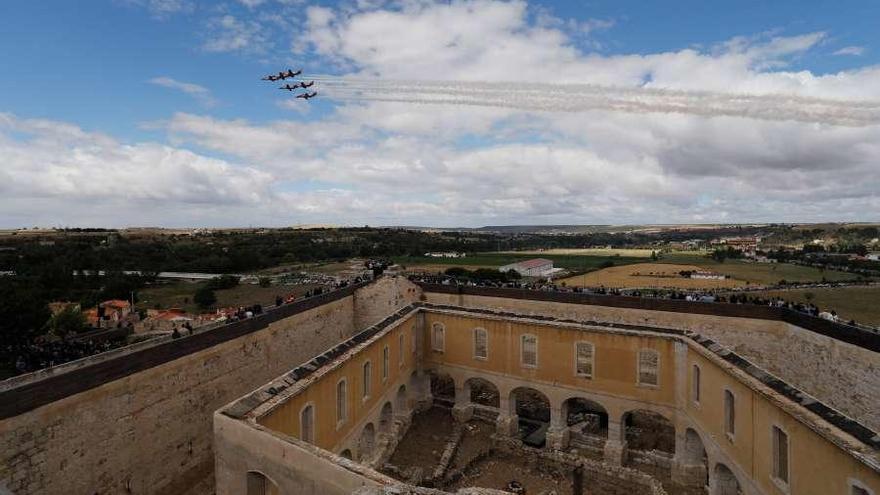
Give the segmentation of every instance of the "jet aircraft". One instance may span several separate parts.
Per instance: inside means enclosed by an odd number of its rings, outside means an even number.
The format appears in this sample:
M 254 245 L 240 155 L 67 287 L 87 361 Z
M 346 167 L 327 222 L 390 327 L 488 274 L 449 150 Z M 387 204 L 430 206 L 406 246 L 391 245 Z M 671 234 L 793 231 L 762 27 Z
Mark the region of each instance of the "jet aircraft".
M 314 92 L 310 93 L 305 93 L 297 95 L 296 98 L 303 98 L 303 99 L 307 100 L 316 96 L 317 96 L 317 92 Z

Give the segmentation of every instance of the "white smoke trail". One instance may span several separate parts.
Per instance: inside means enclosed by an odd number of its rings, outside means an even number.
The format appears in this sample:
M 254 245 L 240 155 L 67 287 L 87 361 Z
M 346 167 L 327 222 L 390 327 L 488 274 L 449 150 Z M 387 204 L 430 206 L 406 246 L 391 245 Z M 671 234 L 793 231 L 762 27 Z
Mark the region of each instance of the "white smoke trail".
M 472 82 L 468 81 L 404 81 L 369 79 L 353 79 L 323 76 L 312 77 L 320 84 L 322 92 L 332 98 L 343 100 L 377 101 L 422 104 L 446 104 L 506 108 L 526 111 L 581 112 L 592 110 L 606 110 L 633 113 L 677 113 L 698 115 L 707 117 L 728 116 L 777 121 L 794 121 L 845 126 L 864 126 L 880 124 L 880 101 L 862 100 L 843 100 L 775 94 L 747 94 L 604 86 L 577 84 Z

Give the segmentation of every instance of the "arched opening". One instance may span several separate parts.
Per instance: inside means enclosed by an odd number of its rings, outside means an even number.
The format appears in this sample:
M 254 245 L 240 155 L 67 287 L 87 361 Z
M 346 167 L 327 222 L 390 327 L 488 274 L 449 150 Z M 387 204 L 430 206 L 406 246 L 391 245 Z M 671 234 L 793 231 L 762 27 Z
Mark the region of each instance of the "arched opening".
M 246 491 L 247 495 L 278 495 L 279 491 L 276 484 L 262 473 L 255 471 L 247 471 L 246 486 L 247 484 Z
M 314 408 L 313 404 L 308 404 L 300 411 L 300 439 L 306 442 L 314 443 L 315 439 L 314 435 L 315 431 L 314 424 L 315 421 Z
M 408 380 L 408 384 L 409 392 L 417 399 L 423 396 L 422 395 L 423 387 L 417 370 L 414 370 L 410 375 Z
M 703 443 L 698 433 L 691 428 L 687 428 L 685 434 L 684 463 L 690 466 L 701 466 L 703 471 L 704 485 L 709 485 L 709 467 L 707 453 Z
M 352 453 L 350 449 L 346 449 L 338 454 L 342 457 L 351 460 L 353 459 Z
M 357 451 L 358 449 L 358 461 L 363 462 L 371 457 L 373 453 L 375 445 L 375 428 L 373 423 L 367 423 L 361 432 L 358 442 Z
M 400 385 L 397 392 L 395 400 L 395 406 L 399 414 L 402 414 L 409 410 L 409 407 L 407 394 L 407 390 L 405 385 Z
M 671 454 L 675 453 L 675 428 L 671 421 L 661 414 L 646 410 L 637 410 L 628 412 L 624 416 L 625 437 L 629 450 L 651 451 L 655 450 Z
M 604 407 L 596 402 L 585 398 L 573 397 L 563 402 L 562 409 L 562 413 L 567 426 L 571 427 L 574 431 L 582 434 L 607 438 L 608 434 L 608 414 Z
M 511 413 L 518 417 L 520 437 L 525 444 L 541 448 L 546 442 L 546 432 L 549 427 L 551 412 L 549 399 L 542 393 L 531 388 L 521 387 L 511 391 L 509 401 Z
M 430 374 L 431 393 L 433 397 L 434 403 L 438 405 L 444 405 L 451 408 L 455 402 L 455 385 L 454 380 L 450 375 L 433 371 Z
M 380 412 L 379 427 L 379 432 L 386 434 L 390 432 L 393 419 L 393 409 L 390 401 L 384 404 Z
M 481 378 L 475 377 L 468 379 L 465 383 L 465 389 L 469 391 L 469 399 L 471 403 L 487 407 L 500 408 L 500 394 L 498 389 L 493 383 Z
M 736 477 L 730 469 L 725 464 L 717 463 L 714 470 L 715 480 L 715 486 L 714 495 L 741 495 L 742 491 L 739 483 Z

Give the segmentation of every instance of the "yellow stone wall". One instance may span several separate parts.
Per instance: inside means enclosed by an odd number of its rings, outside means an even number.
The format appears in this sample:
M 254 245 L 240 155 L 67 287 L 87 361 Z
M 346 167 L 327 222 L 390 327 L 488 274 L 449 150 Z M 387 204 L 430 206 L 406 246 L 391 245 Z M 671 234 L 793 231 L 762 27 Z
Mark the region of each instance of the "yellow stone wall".
M 416 354 L 412 354 L 412 342 L 417 315 L 413 314 L 364 347 L 358 350 L 338 367 L 319 377 L 304 390 L 259 419 L 259 423 L 276 431 L 299 438 L 301 429 L 300 413 L 307 404 L 313 404 L 315 408 L 315 444 L 324 449 L 332 450 L 351 433 L 353 428 L 387 401 L 394 399 L 400 380 L 407 380 L 416 367 Z M 337 425 L 336 412 L 336 384 L 343 379 L 347 379 L 347 421 Z M 364 401 L 362 393 L 362 368 L 366 361 L 372 362 L 371 387 L 369 398 Z M 389 375 L 386 380 L 382 380 L 382 369 L 383 349 L 386 345 L 390 348 Z M 398 364 L 401 353 L 399 336 L 403 336 L 403 364 Z
M 640 337 L 605 332 L 576 331 L 562 327 L 521 323 L 503 320 L 483 319 L 428 312 L 425 323 L 426 331 L 430 332 L 434 323 L 444 324 L 446 335 L 446 350 L 442 352 L 433 351 L 430 334 L 423 339 L 423 354 L 426 360 L 425 366 L 449 364 L 466 366 L 485 371 L 515 376 L 519 378 L 576 387 L 584 387 L 594 391 L 623 396 L 658 404 L 674 405 L 676 388 L 673 361 L 673 340 L 648 336 Z M 637 385 L 636 369 L 637 355 L 640 349 L 658 350 L 660 358 L 659 387 Z M 578 377 L 575 373 L 575 344 L 579 341 L 592 342 L 596 349 L 593 378 Z M 525 367 L 520 362 L 521 335 L 530 334 L 538 337 L 538 368 Z M 488 360 L 479 360 L 473 358 L 473 329 L 479 326 L 488 330 Z
M 679 442 L 686 427 L 694 427 L 709 453 L 711 471 L 717 463 L 723 463 L 739 474 L 741 484 L 749 484 L 766 494 L 849 495 L 849 483 L 853 478 L 880 494 L 880 476 L 843 449 L 809 427 L 773 401 L 787 400 L 776 395 L 772 400 L 758 390 L 767 390 L 689 339 L 650 332 L 629 333 L 619 330 L 595 329 L 464 314 L 452 311 L 425 310 L 421 351 L 423 368 L 444 367 L 462 367 L 493 375 L 520 379 L 539 391 L 553 387 L 575 388 L 607 397 L 609 401 L 619 398 L 628 404 L 647 403 L 666 407 L 675 416 L 667 418 L 678 427 Z M 391 374 L 387 383 L 391 384 L 400 376 L 408 376 L 418 366 L 410 350 L 414 317 L 404 322 L 261 420 L 263 425 L 297 437 L 299 430 L 299 412 L 307 402 L 315 403 L 317 413 L 317 445 L 331 450 L 352 432 L 352 427 L 382 404 L 393 391 L 381 383 L 381 350 L 386 344 L 391 346 Z M 771 428 L 775 423 L 789 434 L 790 484 L 786 489 L 771 481 Z M 637 354 L 640 349 L 655 349 L 660 355 L 659 386 L 653 387 L 637 384 Z M 575 342 L 590 341 L 595 347 L 593 378 L 583 378 L 575 375 Z M 335 422 L 335 385 L 342 376 L 349 380 L 350 418 L 345 426 L 338 428 Z M 538 365 L 534 368 L 523 366 L 520 360 L 520 338 L 524 333 L 538 337 Z M 726 388 L 735 396 L 735 434 L 730 438 L 724 431 L 723 395 Z M 370 400 L 361 403 L 360 380 L 362 365 L 367 358 L 373 362 L 373 392 Z M 474 358 L 474 328 L 484 328 L 488 335 L 488 358 Z M 436 322 L 445 328 L 445 347 L 441 353 L 433 349 L 431 331 Z M 699 404 L 694 403 L 692 394 L 693 364 L 701 368 L 701 395 Z M 405 335 L 406 366 L 397 368 L 397 335 Z M 855 442 L 842 432 L 831 430 L 843 441 Z M 816 420 L 807 410 L 797 413 Z M 622 411 L 621 407 L 606 407 L 610 411 Z M 675 351 L 684 344 L 685 353 Z M 823 429 L 831 426 L 820 421 Z

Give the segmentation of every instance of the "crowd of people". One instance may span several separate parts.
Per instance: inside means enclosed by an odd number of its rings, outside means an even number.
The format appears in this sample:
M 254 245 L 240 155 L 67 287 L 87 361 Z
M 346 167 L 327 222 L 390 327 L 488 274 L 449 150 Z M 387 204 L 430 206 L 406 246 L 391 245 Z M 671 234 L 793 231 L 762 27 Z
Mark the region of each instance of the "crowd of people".
M 7 350 L 17 356 L 15 360 L 15 368 L 20 373 L 25 373 L 61 364 L 127 345 L 124 339 L 99 341 L 91 340 L 80 341 L 76 340 L 39 340 L 20 348 Z
M 747 304 L 784 308 L 811 316 L 869 329 L 871 328 L 859 324 L 854 320 L 842 320 L 833 309 L 822 310 L 816 304 L 787 301 L 781 298 L 769 298 L 743 293 L 730 294 L 719 290 L 654 290 L 622 289 L 599 287 L 595 288 L 571 287 L 556 284 L 549 281 L 541 281 L 523 282 L 519 281 L 503 282 L 487 280 L 461 279 L 446 275 L 419 274 L 408 277 L 413 281 L 423 283 L 480 287 L 519 289 L 568 293 L 581 293 L 601 295 L 610 295 L 681 300 L 710 303 Z
M 15 368 L 18 373 L 27 373 L 94 355 L 130 344 L 125 337 L 99 340 L 53 339 L 39 339 L 25 346 L 13 348 L 9 346 L 3 350 L 5 354 L 14 357 Z M 276 307 L 299 300 L 319 295 L 365 281 L 369 278 L 359 276 L 349 280 L 340 280 L 328 285 L 312 288 L 299 297 L 292 293 L 285 296 L 276 296 L 275 301 Z M 253 304 L 232 309 L 227 313 L 225 322 L 232 322 L 252 318 L 274 308 L 265 308 L 260 304 Z M 194 334 L 194 329 L 188 321 L 172 329 L 171 338 L 176 339 Z

